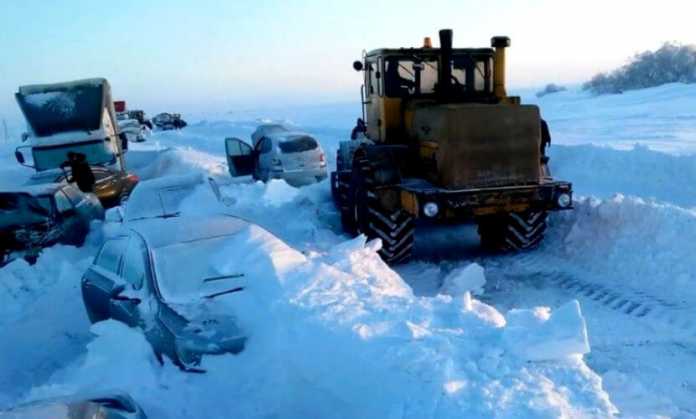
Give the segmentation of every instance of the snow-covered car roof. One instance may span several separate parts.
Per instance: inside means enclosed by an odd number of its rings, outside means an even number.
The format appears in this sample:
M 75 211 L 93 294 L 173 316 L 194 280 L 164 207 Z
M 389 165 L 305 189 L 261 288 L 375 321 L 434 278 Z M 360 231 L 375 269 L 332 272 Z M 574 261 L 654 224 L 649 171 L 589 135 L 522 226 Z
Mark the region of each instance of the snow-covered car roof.
M 126 226 L 142 235 L 152 248 L 159 248 L 175 244 L 191 242 L 232 235 L 251 225 L 249 222 L 234 216 L 223 214 L 217 215 L 185 216 L 178 217 L 145 219 L 128 222 Z

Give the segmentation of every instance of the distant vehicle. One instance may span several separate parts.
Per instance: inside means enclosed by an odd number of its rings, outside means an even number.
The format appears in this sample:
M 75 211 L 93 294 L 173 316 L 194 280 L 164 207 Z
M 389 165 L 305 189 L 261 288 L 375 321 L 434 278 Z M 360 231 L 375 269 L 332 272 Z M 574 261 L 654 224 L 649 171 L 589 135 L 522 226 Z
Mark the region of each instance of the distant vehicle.
M 325 154 L 319 143 L 307 133 L 291 130 L 282 125 L 276 124 L 260 125 L 252 135 L 253 147 L 245 142 L 237 138 L 225 138 L 225 146 L 229 172 L 232 177 L 251 175 L 256 179 L 266 182 L 272 179 L 283 179 L 292 186 L 301 186 L 320 181 L 327 177 L 327 172 Z
M 89 320 L 96 322 L 111 318 L 141 329 L 159 357 L 165 355 L 184 370 L 198 370 L 202 354 L 238 353 L 244 349 L 247 334 L 239 326 L 234 313 L 214 311 L 210 308 L 213 301 L 223 299 L 233 303 L 252 281 L 264 279 L 246 277 L 246 266 L 223 272 L 211 262 L 210 255 L 239 240 L 238 236 L 251 226 L 248 222 L 228 215 L 212 215 L 192 217 L 169 214 L 154 218 L 138 219 L 124 223 L 120 234 L 113 235 L 103 245 L 82 279 L 82 293 Z
M 163 130 L 168 130 L 181 129 L 187 126 L 187 123 L 182 119 L 180 114 L 176 113 L 160 113 L 153 118 L 152 122 L 158 129 Z
M 147 127 L 141 124 L 138 120 L 134 119 L 119 119 L 118 122 L 119 128 L 121 133 L 125 135 L 130 142 L 142 142 L 146 141 L 148 131 Z
M 126 394 L 118 393 L 97 393 L 78 395 L 35 401 L 0 412 L 0 419 L 91 419 L 95 418 L 112 419 L 147 419 L 146 414 L 133 398 Z
M 31 262 L 35 260 L 38 254 L 43 248 L 59 243 L 81 246 L 90 230 L 90 224 L 94 219 L 104 219 L 104 210 L 95 195 L 82 193 L 74 184 L 62 183 L 53 183 L 21 187 L 15 190 L 0 191 L 0 266 L 17 257 L 24 257 Z
M 18 162 L 37 171 L 35 182 L 42 183 L 59 181 L 65 177 L 59 168 L 61 164 L 67 160 L 67 153 L 71 151 L 84 154 L 96 177 L 95 191 L 105 208 L 117 205 L 128 195 L 138 180 L 137 176 L 127 173 L 124 156 L 127 147 L 127 137 L 120 134 L 108 81 L 104 79 L 89 79 L 71 82 L 53 84 L 21 86 L 15 96 L 21 110 L 27 122 L 29 131 L 22 137 L 28 144 L 17 148 L 15 155 Z M 21 149 L 31 149 L 32 163 L 28 165 Z

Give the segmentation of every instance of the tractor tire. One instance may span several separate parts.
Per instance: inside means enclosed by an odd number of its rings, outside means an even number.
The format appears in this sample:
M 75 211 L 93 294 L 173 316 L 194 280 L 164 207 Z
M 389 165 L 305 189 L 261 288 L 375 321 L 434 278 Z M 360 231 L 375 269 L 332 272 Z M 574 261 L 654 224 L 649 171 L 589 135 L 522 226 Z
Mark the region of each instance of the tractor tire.
M 355 224 L 356 234 L 365 234 L 369 240 L 379 238 L 382 242 L 382 247 L 379 253 L 383 260 L 389 264 L 396 264 L 404 262 L 410 258 L 414 243 L 415 220 L 413 216 L 401 208 L 390 210 L 383 207 L 375 192 L 375 184 L 369 161 L 363 160 L 358 162 L 357 167 L 353 170 L 350 188 L 350 200 L 349 207 L 353 212 L 349 220 Z
M 547 215 L 546 211 L 533 211 L 529 210 L 521 213 L 511 213 L 502 215 L 488 216 L 479 219 L 478 224 L 478 230 L 482 247 L 489 251 L 500 252 L 509 252 L 529 250 L 537 247 L 543 239 L 547 224 L 546 223 Z

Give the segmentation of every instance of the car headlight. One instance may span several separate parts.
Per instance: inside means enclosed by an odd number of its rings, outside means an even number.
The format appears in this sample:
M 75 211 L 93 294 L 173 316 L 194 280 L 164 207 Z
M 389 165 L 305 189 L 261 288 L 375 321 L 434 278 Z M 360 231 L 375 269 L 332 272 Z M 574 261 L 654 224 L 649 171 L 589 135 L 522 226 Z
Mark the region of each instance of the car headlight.
M 423 212 L 427 217 L 431 218 L 435 217 L 438 213 L 439 209 L 438 205 L 434 202 L 427 202 L 423 207 Z
M 571 196 L 567 193 L 561 193 L 557 198 L 557 203 L 561 208 L 565 208 L 569 207 L 572 202 Z

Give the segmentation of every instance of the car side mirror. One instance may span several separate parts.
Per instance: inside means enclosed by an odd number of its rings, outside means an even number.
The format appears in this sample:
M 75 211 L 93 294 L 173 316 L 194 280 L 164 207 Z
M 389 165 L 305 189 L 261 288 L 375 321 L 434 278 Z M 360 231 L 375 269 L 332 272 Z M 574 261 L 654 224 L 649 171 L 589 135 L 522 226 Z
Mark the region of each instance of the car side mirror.
M 364 67 L 362 62 L 357 60 L 353 62 L 353 67 L 355 71 L 362 71 Z
M 27 132 L 23 132 L 21 135 L 21 140 L 22 142 L 26 142 L 29 138 L 29 134 Z
M 18 163 L 23 164 L 25 163 L 25 159 L 21 151 L 17 150 L 15 152 L 15 157 L 18 162 Z

